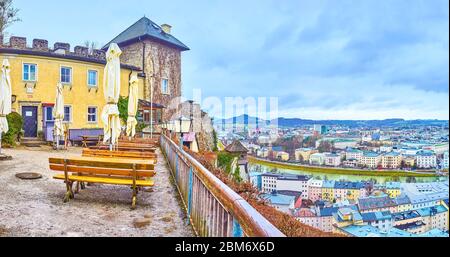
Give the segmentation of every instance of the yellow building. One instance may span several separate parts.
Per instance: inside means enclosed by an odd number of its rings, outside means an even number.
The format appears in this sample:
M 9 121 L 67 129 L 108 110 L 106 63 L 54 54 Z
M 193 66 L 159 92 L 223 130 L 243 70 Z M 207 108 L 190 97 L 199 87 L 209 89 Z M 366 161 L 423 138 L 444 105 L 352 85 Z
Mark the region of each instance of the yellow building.
M 407 196 L 403 195 L 404 196 L 397 196 L 394 200 L 396 204 L 397 208 L 394 212 L 398 212 L 399 213 L 409 211 L 413 210 L 412 209 L 412 205 L 410 200 Z
M 346 207 L 339 209 L 336 214 L 333 215 L 333 232 L 339 234 L 344 234 L 341 229 L 341 228 L 353 225 L 359 226 L 364 225 L 364 222 L 362 217 L 360 213 L 359 214 L 356 210 Z
M 36 138 L 40 132 L 44 135 L 51 133 L 48 128 L 52 125 L 52 109 L 55 102 L 57 82 L 61 82 L 64 89 L 65 119 L 70 129 L 96 129 L 104 127 L 100 116 L 105 102 L 103 91 L 103 72 L 105 65 L 104 52 L 97 51 L 97 56 L 88 54 L 87 48 L 76 47 L 74 52 L 69 52 L 70 48 L 67 44 L 55 44 L 54 50 L 42 50 L 37 43 L 46 44 L 43 40 L 33 41 L 33 48 L 26 48 L 26 39 L 11 37 L 10 47 L 0 46 L 0 59 L 8 59 L 11 66 L 11 75 L 13 102 L 12 109 L 24 117 L 24 127 L 25 137 Z M 139 68 L 127 65 L 121 65 L 121 96 L 128 96 L 130 74 L 140 72 Z M 143 80 L 140 76 L 139 87 L 139 100 L 144 98 Z
M 397 198 L 401 193 L 401 183 L 399 182 L 386 182 L 385 185 L 385 193 L 389 195 L 390 198 Z
M 392 152 L 382 155 L 381 160 L 381 164 L 383 169 L 397 169 L 401 167 L 402 160 L 402 156 L 398 153 L 394 152 Z
M 390 196 L 389 197 L 393 198 L 397 197 L 401 194 L 401 190 L 399 189 L 393 188 L 389 189 L 390 188 L 386 189 L 386 193 Z
M 318 153 L 318 151 L 311 148 L 300 148 L 295 150 L 295 160 L 298 161 L 309 162 L 309 161 L 311 154 Z
M 361 189 L 358 189 L 352 188 L 348 190 L 347 194 L 347 198 L 348 200 L 352 200 L 356 201 L 359 197 L 360 199 L 361 193 Z
M 276 158 L 277 156 L 277 159 L 284 161 L 289 161 L 289 154 L 286 152 L 278 152 Z
M 335 200 L 335 189 L 334 187 L 335 181 L 323 181 L 322 188 L 322 199 L 327 201 L 331 201 Z

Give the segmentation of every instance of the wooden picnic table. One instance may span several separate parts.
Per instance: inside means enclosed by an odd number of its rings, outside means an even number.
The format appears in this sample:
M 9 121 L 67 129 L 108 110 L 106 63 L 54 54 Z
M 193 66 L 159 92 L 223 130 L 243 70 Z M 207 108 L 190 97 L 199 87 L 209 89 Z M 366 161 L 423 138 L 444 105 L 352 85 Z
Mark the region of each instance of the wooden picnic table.
M 96 141 L 98 146 L 102 141 L 103 140 L 103 136 L 102 135 L 98 136 L 83 135 L 81 136 L 80 136 L 82 140 L 82 147 L 88 147 L 87 143 L 88 144 L 90 142 Z

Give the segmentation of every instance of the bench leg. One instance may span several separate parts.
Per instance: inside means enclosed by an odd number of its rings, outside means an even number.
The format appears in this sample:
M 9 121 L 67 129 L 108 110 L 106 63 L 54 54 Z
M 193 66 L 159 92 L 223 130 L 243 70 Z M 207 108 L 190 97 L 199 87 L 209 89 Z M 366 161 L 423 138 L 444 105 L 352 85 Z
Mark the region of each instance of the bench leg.
M 63 203 L 66 203 L 72 199 L 74 199 L 74 194 L 72 188 L 73 182 L 66 182 L 66 186 L 67 190 L 63 201 L 65 202 Z
M 66 203 L 70 201 L 70 192 L 66 192 L 65 196 L 63 200 L 64 203 Z
M 78 194 L 80 190 L 80 182 L 77 182 L 76 185 L 75 194 Z
M 137 197 L 137 188 L 134 188 L 133 191 L 132 202 L 132 206 L 131 208 L 132 210 L 136 209 Z

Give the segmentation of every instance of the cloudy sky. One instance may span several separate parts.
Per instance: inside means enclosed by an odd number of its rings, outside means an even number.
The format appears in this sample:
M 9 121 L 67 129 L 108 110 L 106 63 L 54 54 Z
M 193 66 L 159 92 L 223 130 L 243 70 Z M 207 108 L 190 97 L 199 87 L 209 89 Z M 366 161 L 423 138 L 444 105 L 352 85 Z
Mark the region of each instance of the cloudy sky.
M 266 1 L 262 0 L 248 1 L 161 1 L 136 0 L 120 1 L 81 0 L 75 1 L 44 1 L 14 0 L 22 21 L 7 29 L 11 34 L 36 38 L 47 38 L 51 44 L 57 41 L 69 42 L 73 46 L 91 40 L 103 45 L 144 15 L 159 24 L 166 23 L 173 25 L 172 33 L 192 50 L 183 54 L 183 94 L 191 99 L 194 89 L 202 89 L 202 97 L 279 97 L 279 116 L 318 119 L 375 119 L 392 118 L 449 119 L 449 0 L 336 1 L 300 0 Z

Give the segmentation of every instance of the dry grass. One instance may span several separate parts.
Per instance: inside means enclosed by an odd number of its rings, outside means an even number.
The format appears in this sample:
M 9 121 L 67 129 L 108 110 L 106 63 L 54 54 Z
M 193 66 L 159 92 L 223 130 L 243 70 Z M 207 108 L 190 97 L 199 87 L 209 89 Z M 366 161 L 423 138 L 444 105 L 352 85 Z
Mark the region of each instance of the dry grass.
M 207 158 L 203 157 L 202 154 L 195 153 L 186 148 L 184 149 L 217 177 L 241 196 L 270 222 L 274 225 L 284 234 L 289 237 L 342 237 L 342 235 L 325 232 L 304 224 L 298 221 L 292 216 L 279 211 L 258 197 L 260 193 L 250 182 L 246 182 L 238 183 L 228 177 L 222 170 L 211 165 Z

